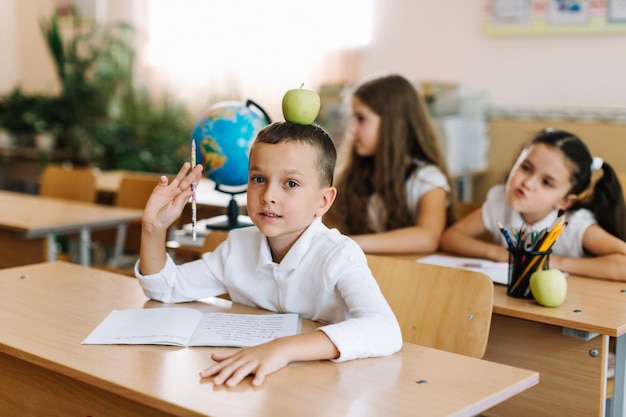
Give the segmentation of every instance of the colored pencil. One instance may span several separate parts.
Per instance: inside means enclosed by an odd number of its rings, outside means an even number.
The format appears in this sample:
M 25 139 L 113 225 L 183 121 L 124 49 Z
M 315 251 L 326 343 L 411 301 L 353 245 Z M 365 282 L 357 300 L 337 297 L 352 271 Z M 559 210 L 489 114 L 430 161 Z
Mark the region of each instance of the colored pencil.
M 514 250 L 515 248 L 515 246 L 509 234 L 509 232 L 505 229 L 501 223 L 502 222 L 498 222 L 498 226 L 505 239 L 509 249 Z
M 192 210 L 192 240 L 195 241 L 197 237 L 197 227 L 196 223 L 197 219 L 196 194 L 196 186 L 194 182 L 191 185 L 192 193 L 193 191 L 191 204 Z M 196 164 L 196 145 L 195 140 L 191 139 L 191 168 L 194 168 Z
M 550 229 L 543 236 L 537 243 L 535 246 L 538 246 L 538 252 L 545 252 L 549 251 L 567 224 L 563 215 L 564 211 L 559 211 L 558 215 Z M 538 264 L 535 270 L 540 270 L 545 262 L 548 255 L 535 255 L 525 266 L 522 272 L 514 283 L 509 289 L 509 293 L 514 294 L 519 291 L 518 287 L 524 288 L 528 286 L 521 284 L 529 282 L 530 276 L 530 271 L 533 271 L 533 267 Z

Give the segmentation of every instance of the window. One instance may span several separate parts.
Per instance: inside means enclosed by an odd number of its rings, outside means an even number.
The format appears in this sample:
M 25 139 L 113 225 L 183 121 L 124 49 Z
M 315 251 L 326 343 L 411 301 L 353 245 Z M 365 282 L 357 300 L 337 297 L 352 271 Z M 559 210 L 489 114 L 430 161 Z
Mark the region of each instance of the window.
M 147 43 L 143 56 L 143 63 L 148 83 L 152 89 L 159 88 L 169 91 L 188 103 L 192 109 L 206 108 L 210 104 L 223 99 L 253 99 L 268 111 L 273 119 L 281 119 L 280 100 L 287 89 L 296 88 L 302 84 L 315 90 L 321 82 L 343 81 L 355 74 L 345 74 L 354 70 L 354 58 L 360 48 L 368 43 L 371 35 L 373 0 L 327 0 L 305 1 L 281 0 L 183 0 L 177 1 L 147 0 Z

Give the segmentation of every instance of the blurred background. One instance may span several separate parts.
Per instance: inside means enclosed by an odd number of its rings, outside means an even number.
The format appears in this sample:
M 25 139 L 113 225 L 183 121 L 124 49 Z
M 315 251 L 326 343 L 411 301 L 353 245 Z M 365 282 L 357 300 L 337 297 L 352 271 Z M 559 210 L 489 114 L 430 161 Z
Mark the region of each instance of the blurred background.
M 319 121 L 340 143 L 349 114 L 344 99 L 351 87 L 368 77 L 398 72 L 415 82 L 427 100 L 442 130 L 443 142 L 452 172 L 470 179 L 467 199 L 481 201 L 490 185 L 501 180 L 521 144 L 537 130 L 547 126 L 567 128 L 581 135 L 596 154 L 604 155 L 619 170 L 626 171 L 626 163 L 611 150 L 622 149 L 626 134 L 626 83 L 622 82 L 626 69 L 626 19 L 617 12 L 610 20 L 606 15 L 610 1 L 580 1 L 588 19 L 572 23 L 551 21 L 558 31 L 544 30 L 551 17 L 536 17 L 541 10 L 551 13 L 556 0 L 524 2 L 475 0 L 327 0 L 305 1 L 273 0 L 187 0 L 169 1 L 147 0 L 0 0 L 0 55 L 0 95 L 7 96 L 19 89 L 22 95 L 56 96 L 64 89 L 50 51 L 50 44 L 42 32 L 42 23 L 58 15 L 59 33 L 66 41 L 93 26 L 108 28 L 110 46 L 122 39 L 127 49 L 119 48 L 100 69 L 109 71 L 106 113 L 111 118 L 130 113 L 128 99 L 118 90 L 133 87 L 132 109 L 150 107 L 150 114 L 175 115 L 166 125 L 181 121 L 178 132 L 188 139 L 192 124 L 211 104 L 223 100 L 255 100 L 276 120 L 281 119 L 280 102 L 285 90 L 302 85 L 320 92 L 323 106 Z M 147 145 L 138 144 L 136 150 L 102 151 L 123 136 L 118 125 L 115 135 L 100 125 L 82 132 L 82 159 L 100 161 L 104 168 L 119 168 L 122 155 L 138 155 Z M 144 158 L 153 161 L 130 169 L 172 171 L 171 167 L 154 155 L 159 153 L 178 162 L 163 146 Z M 131 75 L 121 86 L 110 80 L 115 73 Z M 146 135 L 125 121 L 129 137 Z M 529 15 L 517 10 L 520 4 L 533 4 Z M 6 137 L 0 140 L 0 149 L 16 144 Z M 80 13 L 79 23 L 72 11 Z

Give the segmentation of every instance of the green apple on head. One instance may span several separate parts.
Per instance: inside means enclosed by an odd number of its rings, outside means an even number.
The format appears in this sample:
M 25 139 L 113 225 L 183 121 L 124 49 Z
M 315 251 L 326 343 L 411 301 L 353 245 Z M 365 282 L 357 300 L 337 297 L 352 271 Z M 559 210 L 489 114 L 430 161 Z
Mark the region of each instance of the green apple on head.
M 286 121 L 299 124 L 306 125 L 312 124 L 318 115 L 321 105 L 321 101 L 318 93 L 312 90 L 302 88 L 303 83 L 300 88 L 288 90 L 284 95 L 282 101 L 282 109 L 283 115 Z

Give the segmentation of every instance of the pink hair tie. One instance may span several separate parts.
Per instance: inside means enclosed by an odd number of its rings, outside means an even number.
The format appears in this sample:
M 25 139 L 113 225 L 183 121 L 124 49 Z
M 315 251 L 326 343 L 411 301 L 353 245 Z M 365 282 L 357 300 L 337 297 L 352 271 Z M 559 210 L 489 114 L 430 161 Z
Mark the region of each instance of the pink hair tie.
M 590 167 L 591 171 L 593 172 L 602 169 L 603 165 L 604 162 L 602 158 L 598 157 L 593 157 L 592 160 Z

